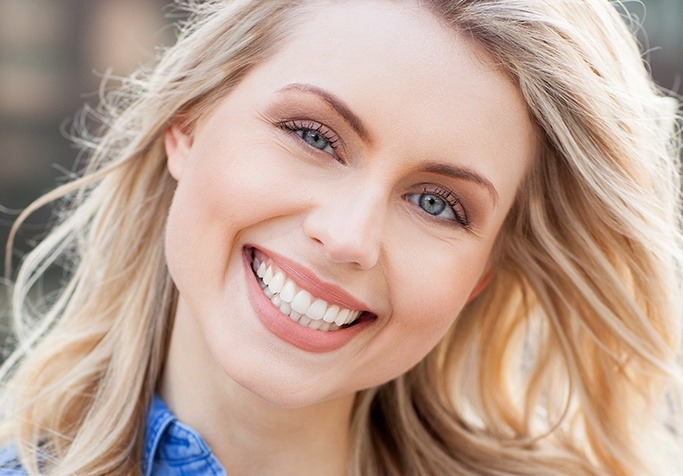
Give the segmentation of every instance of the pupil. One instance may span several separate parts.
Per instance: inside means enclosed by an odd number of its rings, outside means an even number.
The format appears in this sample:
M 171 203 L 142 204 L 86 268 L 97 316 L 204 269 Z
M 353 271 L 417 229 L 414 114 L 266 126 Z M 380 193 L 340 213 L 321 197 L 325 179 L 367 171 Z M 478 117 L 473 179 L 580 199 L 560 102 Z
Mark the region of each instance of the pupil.
M 420 206 L 427 212 L 433 215 L 438 215 L 446 209 L 446 204 L 444 200 L 434 195 L 428 194 L 423 194 L 420 199 Z
M 326 139 L 319 134 L 313 131 L 304 131 L 304 137 L 305 141 L 314 147 L 321 149 L 324 149 L 326 146 Z

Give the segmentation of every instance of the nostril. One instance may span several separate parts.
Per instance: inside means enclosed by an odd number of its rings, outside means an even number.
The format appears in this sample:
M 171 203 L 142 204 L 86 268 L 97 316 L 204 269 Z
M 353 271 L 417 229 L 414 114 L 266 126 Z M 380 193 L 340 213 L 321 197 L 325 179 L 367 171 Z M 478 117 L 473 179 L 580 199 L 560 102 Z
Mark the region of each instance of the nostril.
M 363 269 L 368 269 L 374 266 L 379 255 L 381 228 L 375 221 L 376 217 L 371 217 L 364 213 L 355 212 L 353 208 L 346 211 L 323 209 L 313 210 L 304 220 L 303 226 L 304 234 L 315 243 L 320 245 L 324 255 L 329 260 L 336 263 L 355 263 Z

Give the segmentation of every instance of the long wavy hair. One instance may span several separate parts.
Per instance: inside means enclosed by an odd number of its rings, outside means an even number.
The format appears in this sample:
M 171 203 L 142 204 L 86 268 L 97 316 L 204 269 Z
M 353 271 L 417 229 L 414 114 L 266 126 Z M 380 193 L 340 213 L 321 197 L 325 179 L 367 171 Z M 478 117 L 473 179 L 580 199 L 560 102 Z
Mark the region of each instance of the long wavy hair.
M 483 46 L 521 90 L 543 142 L 497 240 L 495 273 L 488 287 L 462 311 L 445 337 L 424 360 L 396 380 L 358 393 L 353 418 L 351 475 L 667 474 L 681 470 L 680 365 L 683 272 L 677 102 L 654 87 L 625 19 L 608 0 L 420 0 L 419 5 L 467 38 Z M 103 126 L 99 134 L 84 133 L 80 141 L 90 158 L 80 177 L 37 200 L 20 216 L 11 233 L 36 209 L 58 199 L 64 205 L 60 220 L 45 239 L 24 258 L 16 274 L 12 301 L 18 348 L 2 366 L 0 440 L 17 446 L 23 466 L 33 474 L 135 474 L 139 472 L 146 411 L 165 360 L 177 294 L 165 264 L 162 234 L 175 185 L 167 170 L 162 133 L 171 122 L 181 121 L 189 128 L 234 88 L 252 67 L 276 52 L 312 0 L 191 1 L 189 21 L 182 23 L 177 43 L 162 54 L 156 65 L 127 77 L 117 91 L 107 94 L 94 114 Z M 53 265 L 65 268 L 65 282 L 45 313 L 37 313 L 29 300 L 30 291 Z

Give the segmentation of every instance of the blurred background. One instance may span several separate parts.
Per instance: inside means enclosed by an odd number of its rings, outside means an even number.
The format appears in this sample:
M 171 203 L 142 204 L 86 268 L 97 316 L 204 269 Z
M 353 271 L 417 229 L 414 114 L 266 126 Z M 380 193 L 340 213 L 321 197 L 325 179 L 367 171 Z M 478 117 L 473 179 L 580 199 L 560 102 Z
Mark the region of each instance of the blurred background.
M 124 75 L 153 58 L 158 46 L 172 43 L 175 32 L 168 16 L 175 11 L 169 4 L 170 0 L 0 0 L 0 246 L 3 251 L 0 265 L 4 270 L 4 250 L 9 228 L 19 211 L 40 195 L 62 183 L 73 165 L 78 152 L 65 137 L 76 113 L 84 104 L 97 105 L 98 89 L 102 74 L 109 70 L 116 75 Z M 642 31 L 638 33 L 654 76 L 659 85 L 680 94 L 683 90 L 683 0 L 646 0 L 639 2 L 625 0 L 626 8 L 643 23 L 647 36 Z M 31 218 L 18 237 L 14 263 L 29 246 L 32 239 L 39 238 L 50 218 L 50 210 L 42 210 Z M 0 346 L 5 342 L 7 331 L 4 284 L 0 282 Z
M 175 34 L 169 15 L 178 13 L 169 0 L 0 0 L 0 245 L 2 252 L 0 277 L 4 271 L 4 252 L 10 226 L 19 212 L 39 196 L 65 181 L 74 164 L 78 151 L 66 137 L 79 109 L 88 104 L 94 107 L 98 102 L 98 91 L 103 74 L 108 71 L 121 77 L 154 58 L 158 46 L 172 44 Z M 52 211 L 46 207 L 31 217 L 17 238 L 13 262 L 17 263 L 21 256 L 44 233 Z M 6 293 L 8 284 L 0 279 L 0 363 L 10 347 Z M 53 285 L 49 282 L 44 285 L 49 289 Z

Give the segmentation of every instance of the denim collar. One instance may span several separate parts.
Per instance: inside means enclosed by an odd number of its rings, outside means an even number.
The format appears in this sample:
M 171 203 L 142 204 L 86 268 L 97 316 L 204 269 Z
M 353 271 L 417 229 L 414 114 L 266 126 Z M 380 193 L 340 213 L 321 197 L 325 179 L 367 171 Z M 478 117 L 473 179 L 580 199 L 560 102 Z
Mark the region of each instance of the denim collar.
M 147 415 L 146 423 L 144 449 L 142 464 L 142 475 L 147 476 L 170 476 L 190 474 L 200 476 L 225 476 L 226 472 L 213 454 L 211 450 L 197 431 L 180 422 L 158 395 L 155 395 Z

